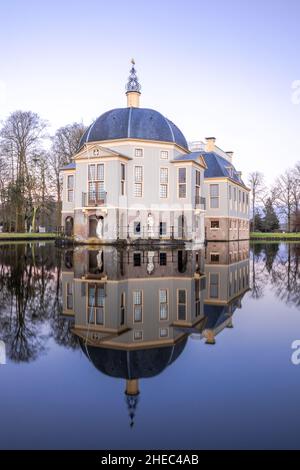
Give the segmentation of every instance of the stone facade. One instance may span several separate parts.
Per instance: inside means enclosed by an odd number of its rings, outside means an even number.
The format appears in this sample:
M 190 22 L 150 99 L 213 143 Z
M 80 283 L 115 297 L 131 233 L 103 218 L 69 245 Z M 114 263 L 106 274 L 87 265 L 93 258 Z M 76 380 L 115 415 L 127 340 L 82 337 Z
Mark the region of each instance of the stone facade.
M 202 244 L 205 240 L 233 240 L 249 238 L 249 191 L 232 164 L 232 152 L 224 152 L 216 146 L 214 138 L 207 138 L 206 148 L 199 151 L 190 151 L 184 135 L 173 123 L 156 111 L 146 108 L 139 108 L 140 86 L 133 64 L 126 88 L 127 108 L 118 108 L 103 114 L 89 127 L 82 137 L 72 163 L 63 168 L 62 223 L 67 236 L 73 236 L 76 242 L 87 243 L 109 244 L 120 242 L 131 244 L 140 241 L 154 243 L 159 242 L 190 241 Z

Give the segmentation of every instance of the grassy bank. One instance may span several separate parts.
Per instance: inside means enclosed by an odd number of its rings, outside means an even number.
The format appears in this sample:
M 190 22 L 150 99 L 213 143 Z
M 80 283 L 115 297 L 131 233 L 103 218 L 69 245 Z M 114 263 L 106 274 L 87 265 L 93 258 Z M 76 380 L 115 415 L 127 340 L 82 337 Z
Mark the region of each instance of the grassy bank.
M 253 240 L 274 240 L 281 241 L 279 240 L 286 241 L 290 240 L 293 241 L 300 241 L 300 232 L 296 233 L 280 233 L 278 232 L 272 233 L 252 232 L 250 234 L 250 239 Z
M 10 233 L 4 232 L 6 233 L 0 233 L 0 243 L 2 239 L 3 241 L 12 240 L 46 240 L 54 240 L 57 236 L 57 234 L 53 233 L 16 233 L 12 232 Z

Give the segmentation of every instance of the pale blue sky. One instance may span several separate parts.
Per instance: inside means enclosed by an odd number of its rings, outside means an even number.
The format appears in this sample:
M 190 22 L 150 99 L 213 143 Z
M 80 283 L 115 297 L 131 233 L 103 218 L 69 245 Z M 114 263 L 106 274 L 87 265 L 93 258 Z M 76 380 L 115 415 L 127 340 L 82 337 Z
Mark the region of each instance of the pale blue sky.
M 56 0 L 0 0 L 0 119 L 4 119 L 14 109 L 33 110 L 49 121 L 53 130 L 68 123 L 82 120 L 86 125 L 108 109 L 126 106 L 124 88 L 129 71 L 130 58 L 134 56 L 142 88 L 141 106 L 157 109 L 179 126 L 188 140 L 202 140 L 206 136 L 215 136 L 220 147 L 235 152 L 234 163 L 246 174 L 254 169 L 264 172 L 270 182 L 285 168 L 300 160 L 300 101 L 292 89 L 292 83 L 300 78 L 300 0 L 154 0 L 150 1 Z

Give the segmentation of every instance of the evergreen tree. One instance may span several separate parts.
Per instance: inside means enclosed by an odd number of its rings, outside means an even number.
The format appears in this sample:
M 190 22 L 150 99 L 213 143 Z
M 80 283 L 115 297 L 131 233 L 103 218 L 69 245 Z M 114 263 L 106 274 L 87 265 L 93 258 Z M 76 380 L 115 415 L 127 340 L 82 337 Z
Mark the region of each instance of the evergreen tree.
M 254 222 L 253 226 L 255 227 L 255 231 L 263 231 L 264 227 L 263 221 L 259 211 L 256 211 L 255 214 L 254 218 Z
M 273 206 L 273 203 L 271 199 L 272 198 L 268 198 L 265 205 L 264 211 L 263 226 L 263 230 L 266 232 L 271 232 L 275 231 L 279 229 L 279 220 Z

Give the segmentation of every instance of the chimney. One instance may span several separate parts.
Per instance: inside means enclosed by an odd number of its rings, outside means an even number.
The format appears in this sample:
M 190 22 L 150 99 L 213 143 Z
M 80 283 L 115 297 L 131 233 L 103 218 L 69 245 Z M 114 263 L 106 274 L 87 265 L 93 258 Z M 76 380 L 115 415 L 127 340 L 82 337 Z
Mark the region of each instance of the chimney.
M 231 163 L 232 163 L 233 155 L 234 152 L 232 151 L 226 151 L 225 153 L 227 154 L 228 158 L 228 159 L 230 162 Z
M 206 140 L 205 151 L 208 152 L 213 152 L 215 150 L 215 146 L 216 138 L 214 137 L 207 137 Z

